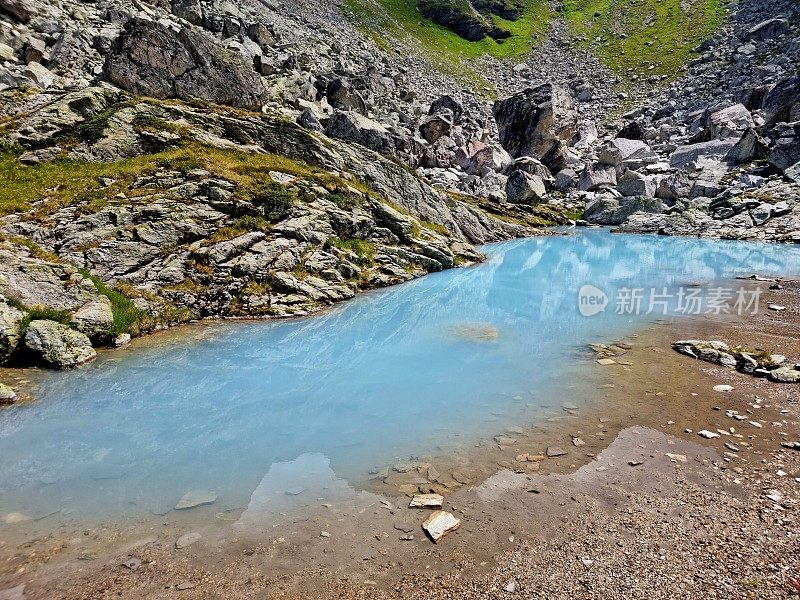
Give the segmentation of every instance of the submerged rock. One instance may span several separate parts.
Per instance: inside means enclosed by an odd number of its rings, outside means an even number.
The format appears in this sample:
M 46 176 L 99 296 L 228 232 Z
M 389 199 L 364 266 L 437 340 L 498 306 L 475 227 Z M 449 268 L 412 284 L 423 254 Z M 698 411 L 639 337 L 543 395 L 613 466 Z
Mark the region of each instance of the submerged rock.
M 24 341 L 26 347 L 35 353 L 44 361 L 58 368 L 69 368 L 78 366 L 96 358 L 96 354 L 88 337 L 84 334 L 59 323 L 48 320 L 34 320 L 29 325 L 26 331 Z
M 175 510 L 182 510 L 189 509 L 204 505 L 213 504 L 217 500 L 217 495 L 214 491 L 192 490 L 186 493 L 178 502 L 175 506 Z

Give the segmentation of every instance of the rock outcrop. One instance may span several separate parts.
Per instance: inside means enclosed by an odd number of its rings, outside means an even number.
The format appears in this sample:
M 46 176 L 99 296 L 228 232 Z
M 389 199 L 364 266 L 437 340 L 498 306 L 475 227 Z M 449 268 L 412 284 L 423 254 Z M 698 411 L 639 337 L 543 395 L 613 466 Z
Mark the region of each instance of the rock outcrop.
M 264 96 L 264 88 L 252 65 L 246 64 L 241 57 L 221 47 L 204 33 L 185 26 L 177 32 L 159 23 L 136 18 L 129 21 L 111 48 L 105 61 L 104 74 L 107 80 L 128 91 L 139 95 L 161 98 L 199 99 L 238 107 L 261 108 Z
M 27 349 L 35 353 L 37 357 L 49 364 L 58 368 L 68 368 L 75 367 L 95 359 L 96 353 L 88 337 L 83 334 L 57 322 L 46 320 L 34 320 L 28 326 L 25 334 L 24 343 Z

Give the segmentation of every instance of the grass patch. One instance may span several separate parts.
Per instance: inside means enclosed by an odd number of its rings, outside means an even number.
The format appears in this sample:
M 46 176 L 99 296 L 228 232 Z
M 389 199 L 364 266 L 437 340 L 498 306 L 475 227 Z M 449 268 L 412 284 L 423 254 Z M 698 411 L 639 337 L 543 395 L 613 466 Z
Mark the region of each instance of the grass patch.
M 565 0 L 563 6 L 564 14 L 572 34 L 581 38 L 584 46 L 590 49 L 614 71 L 621 74 L 631 70 L 641 75 L 661 75 L 674 76 L 689 58 L 693 48 L 719 28 L 725 20 L 724 0 L 696 0 L 692 3 L 679 0 Z
M 22 319 L 19 324 L 19 332 L 22 337 L 27 330 L 31 322 L 37 320 L 48 320 L 57 322 L 63 325 L 69 326 L 71 318 L 71 311 L 38 306 L 32 307 L 26 307 L 18 303 L 15 307 L 28 313 Z
M 345 251 L 350 251 L 357 255 L 358 259 L 356 263 L 362 266 L 370 266 L 374 264 L 375 244 L 366 240 L 358 239 L 352 239 L 344 240 L 334 237 L 328 239 L 325 244 L 325 248 L 329 249 L 333 247 Z
M 152 173 L 161 168 L 179 171 L 185 173 L 194 169 L 204 169 L 232 182 L 246 195 L 258 196 L 271 182 L 269 171 L 280 171 L 313 181 L 329 190 L 345 189 L 348 185 L 364 192 L 370 191 L 367 185 L 357 181 L 347 181 L 322 169 L 274 154 L 248 153 L 235 150 L 213 148 L 196 143 L 192 143 L 156 154 L 142 156 L 115 162 L 85 162 L 65 158 L 30 166 L 20 163 L 15 152 L 0 152 L 0 216 L 18 212 L 28 212 L 41 220 L 62 207 L 85 204 L 97 211 L 121 192 L 129 194 L 131 185 L 138 177 Z M 99 182 L 101 178 L 114 179 L 114 183 L 106 187 Z M 267 194 L 275 198 L 276 191 L 267 189 Z
M 132 335 L 139 335 L 149 317 L 147 313 L 136 306 L 133 301 L 120 291 L 110 287 L 99 278 L 85 269 L 79 269 L 80 273 L 86 278 L 90 279 L 99 293 L 107 297 L 111 303 L 113 318 L 113 325 L 110 334 L 115 337 L 123 333 L 128 333 Z
M 236 219 L 233 224 L 221 228 L 206 238 L 206 244 L 212 244 L 233 239 L 243 234 L 256 231 L 267 231 L 270 227 L 270 223 L 262 217 L 246 215 Z
M 281 184 L 272 181 L 254 180 L 242 186 L 240 192 L 242 197 L 256 206 L 262 209 L 265 219 L 271 223 L 275 223 L 287 217 L 297 201 L 297 195 L 295 191 Z
M 449 236 L 450 232 L 443 225 L 423 220 L 419 222 L 427 229 L 431 230 L 443 236 Z

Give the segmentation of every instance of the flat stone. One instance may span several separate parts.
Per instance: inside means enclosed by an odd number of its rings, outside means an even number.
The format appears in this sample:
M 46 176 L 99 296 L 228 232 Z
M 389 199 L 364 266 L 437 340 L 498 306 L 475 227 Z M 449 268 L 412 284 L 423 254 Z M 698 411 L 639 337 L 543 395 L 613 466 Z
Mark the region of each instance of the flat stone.
M 0 600 L 25 600 L 25 596 L 24 592 L 25 588 L 25 584 L 21 584 L 12 588 L 0 590 Z
M 444 500 L 443 496 L 435 493 L 431 493 L 429 494 L 418 494 L 413 497 L 409 505 L 409 508 L 441 508 Z
M 665 453 L 665 456 L 670 459 L 671 462 L 676 462 L 687 463 L 688 459 L 686 455 L 681 454 L 669 453 Z
M 425 520 L 421 526 L 434 542 L 438 544 L 445 536 L 459 528 L 461 522 L 450 513 L 441 510 L 432 512 Z
M 709 439 L 719 438 L 721 434 L 707 430 L 702 430 L 698 432 L 698 435 L 704 438 Z
M 712 389 L 716 392 L 721 392 L 723 393 L 732 391 L 734 389 L 732 386 L 728 385 L 715 385 Z
M 600 359 L 597 359 L 596 362 L 601 365 L 604 366 L 608 366 L 612 365 L 617 364 L 615 360 L 608 358 L 604 358 Z
M 546 451 L 546 455 L 551 458 L 556 457 L 562 456 L 567 454 L 567 451 L 561 448 L 556 446 L 551 446 L 553 447 L 548 447 Z
M 14 403 L 17 398 L 17 394 L 12 388 L 7 385 L 0 382 L 0 404 L 9 403 Z
M 191 490 L 184 495 L 175 506 L 175 510 L 182 510 L 189 509 L 204 505 L 213 504 L 217 498 L 217 494 L 211 491 Z
M 200 540 L 202 536 L 196 532 L 191 532 L 180 536 L 176 541 L 174 546 L 178 549 L 182 549 L 187 547 L 195 543 Z
M 585 442 L 582 438 L 578 437 L 572 437 L 572 442 L 575 447 L 580 447 L 585 446 Z

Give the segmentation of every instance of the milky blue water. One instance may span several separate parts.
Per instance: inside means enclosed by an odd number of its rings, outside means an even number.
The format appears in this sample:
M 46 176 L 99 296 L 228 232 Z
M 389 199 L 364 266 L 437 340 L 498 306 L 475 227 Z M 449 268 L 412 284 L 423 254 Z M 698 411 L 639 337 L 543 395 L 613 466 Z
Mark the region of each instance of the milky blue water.
M 37 401 L 0 411 L 0 515 L 17 511 L 34 516 L 60 511 L 58 515 L 76 519 L 113 518 L 165 512 L 189 489 L 215 490 L 221 507 L 244 507 L 267 473 L 281 473 L 281 486 L 291 486 L 293 463 L 301 480 L 307 455 L 321 456 L 338 476 L 355 483 L 366 480 L 369 470 L 412 457 L 472 446 L 479 437 L 495 435 L 511 424 L 532 423 L 565 401 L 583 405 L 592 400 L 587 343 L 618 339 L 661 314 L 617 315 L 614 304 L 619 288 L 667 288 L 713 282 L 745 273 L 792 275 L 800 274 L 800 247 L 638 236 L 618 236 L 599 229 L 566 236 L 513 241 L 485 247 L 489 260 L 479 266 L 434 274 L 407 284 L 361 296 L 314 317 L 290 321 L 225 323 L 187 329 L 185 337 L 156 338 L 138 348 L 106 353 L 95 363 L 74 371 L 48 373 L 40 384 Z M 579 314 L 578 290 L 588 283 L 608 293 L 609 308 L 591 318 Z

